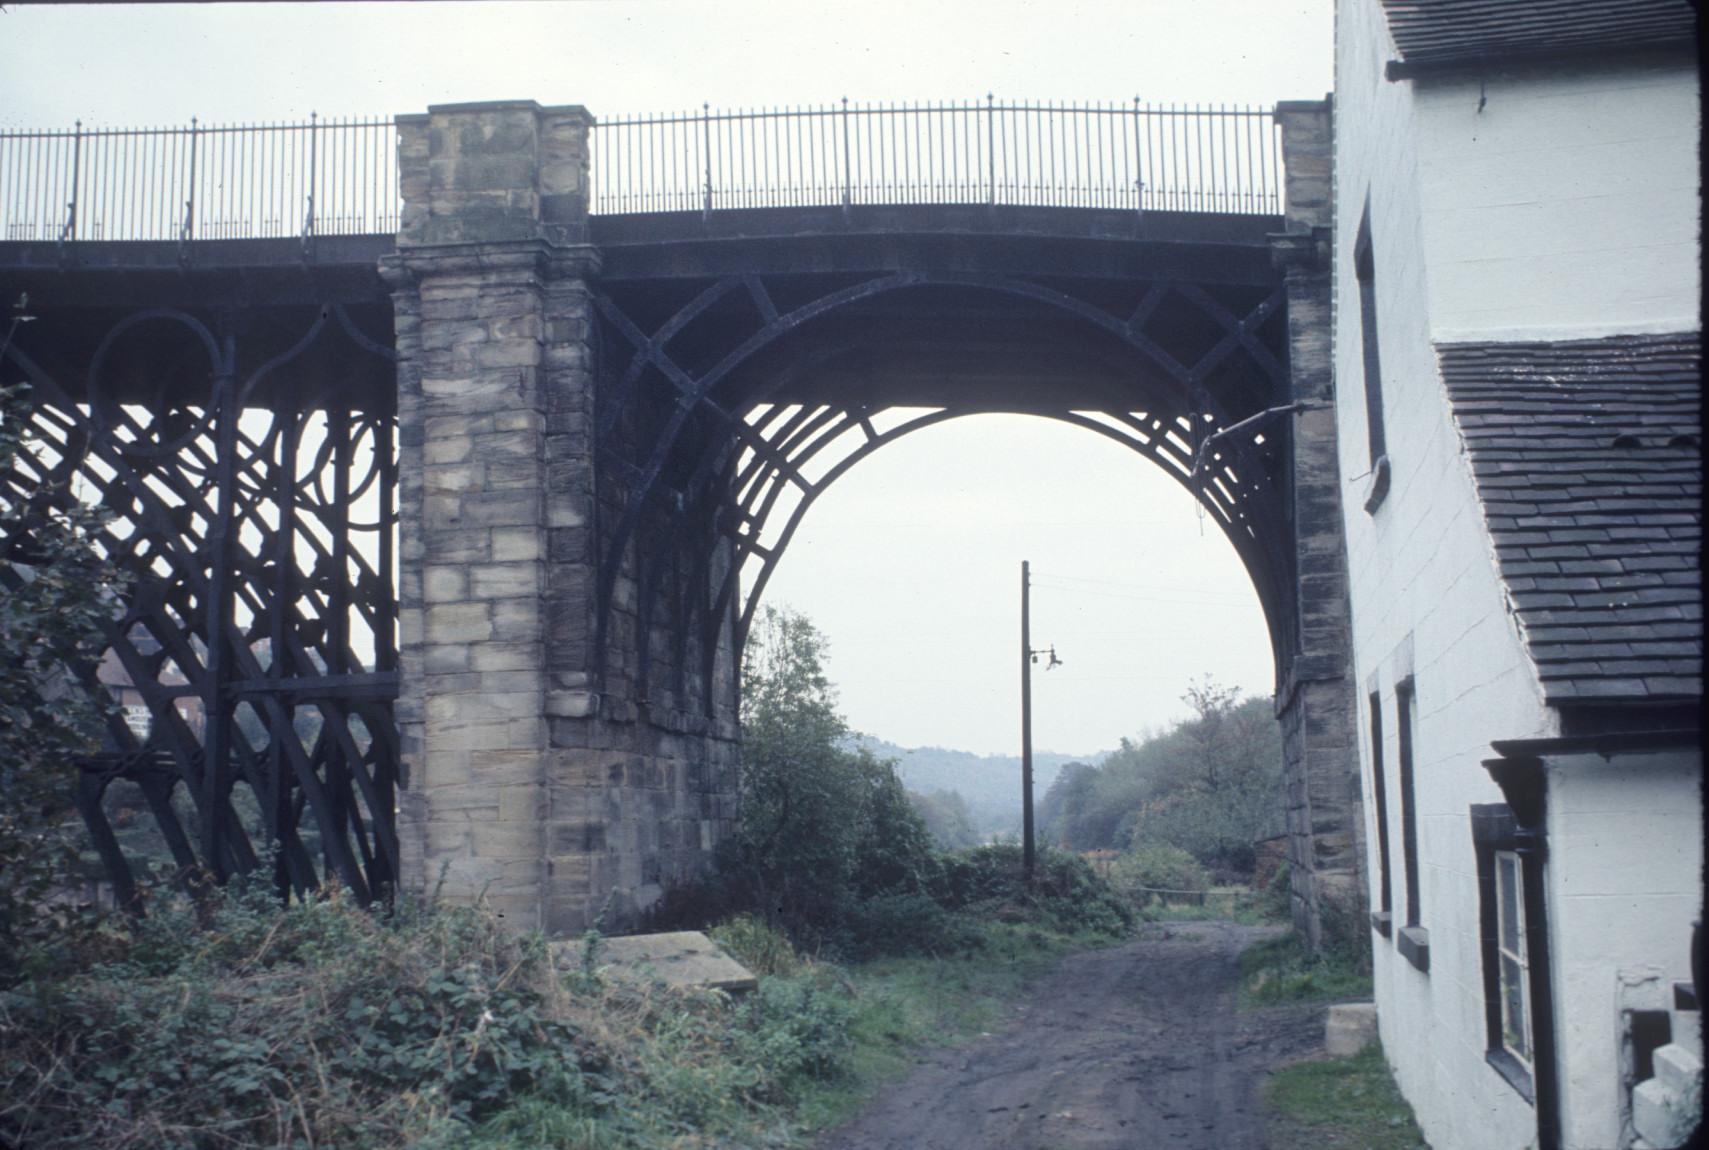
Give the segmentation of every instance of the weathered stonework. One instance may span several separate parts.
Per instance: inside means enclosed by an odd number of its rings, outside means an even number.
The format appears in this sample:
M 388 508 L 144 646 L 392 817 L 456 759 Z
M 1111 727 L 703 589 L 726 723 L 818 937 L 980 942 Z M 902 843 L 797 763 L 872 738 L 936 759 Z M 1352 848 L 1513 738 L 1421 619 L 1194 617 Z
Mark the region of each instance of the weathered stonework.
M 409 782 L 400 811 L 405 884 L 464 901 L 484 896 L 515 925 L 560 933 L 632 924 L 669 885 L 700 869 L 731 814 L 736 756 L 733 720 L 717 731 L 646 713 L 621 691 L 602 690 L 593 627 L 599 477 L 593 434 L 596 379 L 588 280 L 599 268 L 598 253 L 585 242 L 588 117 L 584 110 L 507 102 L 433 107 L 426 116 L 399 117 L 401 181 L 405 204 L 396 253 L 382 268 L 394 290 L 399 358 L 401 569 L 399 721 Z
M 1364 827 L 1358 769 L 1356 694 L 1351 676 L 1350 620 L 1335 412 L 1331 338 L 1331 107 L 1328 102 L 1285 102 L 1277 108 L 1286 168 L 1286 232 L 1272 240 L 1272 255 L 1287 284 L 1289 357 L 1294 399 L 1312 405 L 1294 417 L 1294 509 L 1297 646 L 1277 690 L 1277 715 L 1282 725 L 1286 764 L 1285 786 L 1294 922 L 1315 948 L 1323 942 L 1326 921 L 1340 915 L 1339 928 L 1357 942 L 1365 938 Z

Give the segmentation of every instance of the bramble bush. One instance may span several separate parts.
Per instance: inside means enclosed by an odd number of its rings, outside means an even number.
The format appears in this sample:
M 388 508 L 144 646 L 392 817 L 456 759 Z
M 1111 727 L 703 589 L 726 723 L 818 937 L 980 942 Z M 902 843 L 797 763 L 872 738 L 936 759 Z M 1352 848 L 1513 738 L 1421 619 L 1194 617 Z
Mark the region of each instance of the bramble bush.
M 679 991 L 606 981 L 597 972 L 559 971 L 543 938 L 510 935 L 485 907 L 439 908 L 403 903 L 390 913 L 367 911 L 335 892 L 281 907 L 269 891 L 240 882 L 208 894 L 200 910 L 179 899 L 158 904 L 132 935 L 115 934 L 77 970 L 22 983 L 0 996 L 0 1144 L 44 1148 L 333 1146 L 382 1148 L 491 1146 L 682 1147 L 765 1144 L 789 1129 L 788 1107 L 802 1092 L 845 1073 L 854 1003 L 845 982 L 807 964 L 739 1000 L 716 991 Z

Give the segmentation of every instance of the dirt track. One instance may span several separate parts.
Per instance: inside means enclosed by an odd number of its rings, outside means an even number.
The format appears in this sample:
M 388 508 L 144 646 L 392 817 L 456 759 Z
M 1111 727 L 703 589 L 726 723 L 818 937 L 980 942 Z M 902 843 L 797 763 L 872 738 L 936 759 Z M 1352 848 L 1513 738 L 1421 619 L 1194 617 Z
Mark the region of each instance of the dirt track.
M 1210 922 L 1176 924 L 1119 947 L 1073 955 L 1036 984 L 1014 1022 L 1002 1031 L 957 1048 L 931 1052 L 911 1075 L 887 1088 L 859 1117 L 821 1140 L 819 1150 L 1259 1150 L 1265 1145 L 1259 1090 L 1269 1068 L 1321 1045 L 1323 1006 L 1283 1007 L 1244 1015 L 1234 1012 L 1239 952 L 1274 929 Z

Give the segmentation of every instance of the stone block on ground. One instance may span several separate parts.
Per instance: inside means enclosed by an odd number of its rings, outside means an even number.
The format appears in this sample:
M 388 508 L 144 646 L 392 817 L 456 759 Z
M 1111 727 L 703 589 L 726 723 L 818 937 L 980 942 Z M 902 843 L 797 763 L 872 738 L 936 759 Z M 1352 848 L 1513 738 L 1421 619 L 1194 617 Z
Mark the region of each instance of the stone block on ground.
M 1335 1057 L 1349 1057 L 1359 1054 L 1377 1040 L 1377 1014 L 1374 1002 L 1358 1002 L 1331 1005 L 1328 1010 L 1325 1037 L 1326 1052 Z
M 757 977 L 701 931 L 685 931 L 603 938 L 598 941 L 594 956 L 595 967 L 614 979 L 662 983 L 667 986 L 710 988 L 734 993 L 755 989 Z M 559 967 L 581 965 L 583 941 L 571 939 L 553 945 Z

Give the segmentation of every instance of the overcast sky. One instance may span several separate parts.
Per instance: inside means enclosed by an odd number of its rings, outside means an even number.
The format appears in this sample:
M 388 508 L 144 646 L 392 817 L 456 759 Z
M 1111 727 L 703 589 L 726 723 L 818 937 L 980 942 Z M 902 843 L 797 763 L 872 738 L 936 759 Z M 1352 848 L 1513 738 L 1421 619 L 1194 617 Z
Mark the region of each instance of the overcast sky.
M 1331 0 L 1118 0 L 1106 3 L 880 0 L 840 4 L 541 0 L 535 3 L 12 6 L 0 15 L 0 126 L 29 127 L 211 123 L 419 111 L 434 103 L 513 98 L 586 105 L 595 115 L 699 107 L 750 107 L 850 100 L 1006 98 L 1262 104 L 1320 97 L 1332 86 Z M 1087 754 L 1182 716 L 1185 685 L 1205 672 L 1256 695 L 1273 689 L 1270 643 L 1248 579 L 1220 532 L 1160 470 L 1103 437 L 1034 418 L 987 416 L 959 420 L 905 438 L 857 466 L 813 506 L 766 592 L 768 601 L 801 608 L 828 634 L 845 710 L 855 727 L 899 743 L 1005 753 L 1018 749 L 1018 589 L 1020 560 L 1034 564 L 1034 646 L 1055 643 L 1065 666 L 1035 677 L 1035 747 Z

